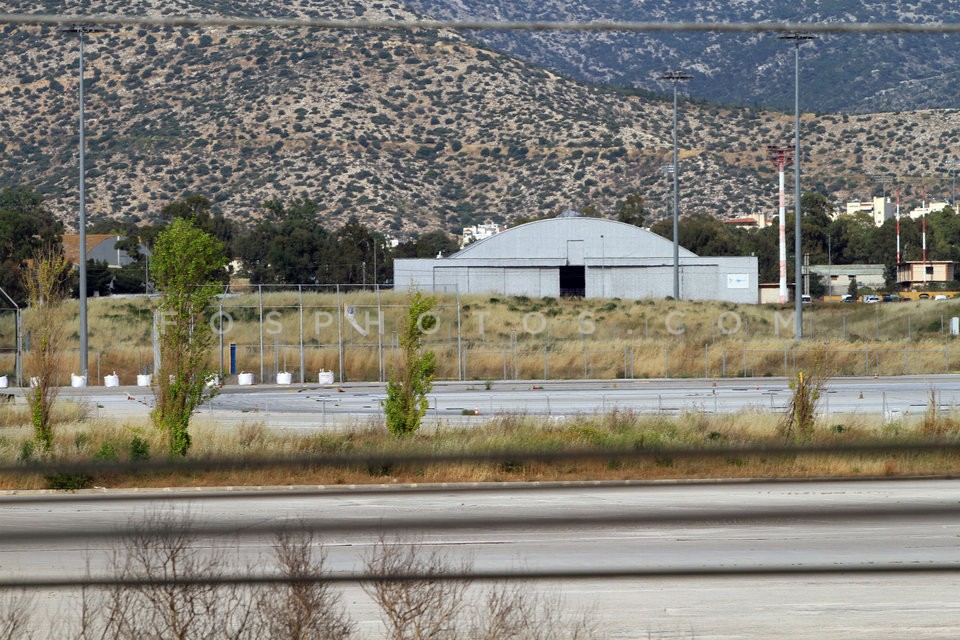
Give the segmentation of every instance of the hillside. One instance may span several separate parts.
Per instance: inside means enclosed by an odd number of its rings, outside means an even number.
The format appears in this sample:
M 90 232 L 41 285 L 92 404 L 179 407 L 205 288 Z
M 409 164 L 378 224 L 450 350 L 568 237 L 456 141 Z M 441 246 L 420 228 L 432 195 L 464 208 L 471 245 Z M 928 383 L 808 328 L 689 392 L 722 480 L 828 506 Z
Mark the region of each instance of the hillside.
M 474 45 L 455 34 L 124 28 L 91 37 L 87 47 L 88 213 L 91 221 L 104 217 L 138 220 L 155 217 L 163 205 L 192 191 L 209 195 L 226 215 L 242 220 L 256 217 L 264 199 L 305 195 L 322 204 L 322 221 L 338 224 L 352 215 L 383 230 L 414 232 L 439 226 L 450 230 L 487 217 L 500 220 L 573 206 L 595 206 L 602 215 L 613 215 L 618 200 L 635 191 L 643 195 L 653 217 L 666 213 L 668 183 L 659 169 L 671 156 L 671 104 L 580 83 Z M 46 193 L 54 210 L 70 222 L 76 209 L 76 41 L 47 28 L 4 27 L 7 51 L 0 64 L 0 186 L 32 183 Z M 918 197 L 921 181 L 932 195 L 948 195 L 951 179 L 941 167 L 957 144 L 959 111 L 925 111 L 913 113 L 804 118 L 806 188 L 822 186 L 838 197 L 870 195 L 870 173 L 900 174 L 906 195 Z M 793 118 L 781 113 L 685 104 L 681 108 L 681 209 L 735 217 L 776 203 L 775 178 L 763 155 L 766 144 L 790 141 Z M 271 6 L 271 15 L 400 17 L 412 14 L 396 2 L 301 0 Z M 263 14 L 261 3 L 136 1 L 92 3 L 88 12 Z M 55 12 L 60 4 L 46 1 L 37 8 Z M 19 10 L 11 3 L 0 3 L 0 11 Z
M 482 43 L 567 75 L 589 81 L 659 90 L 666 88 L 656 80 L 666 69 L 682 67 L 694 73 L 688 88 L 692 96 L 717 102 L 793 109 L 793 51 L 772 35 L 744 35 L 705 33 L 679 34 L 605 34 L 494 32 L 475 35 Z M 807 89 L 804 104 L 812 111 L 868 112 L 952 107 L 959 99 L 957 63 L 960 59 L 960 36 L 888 35 L 824 35 L 803 49 L 803 82 Z M 946 0 L 920 0 L 889 2 L 878 0 L 775 0 L 761 3 L 726 0 L 572 0 L 409 0 L 408 5 L 439 17 L 532 20 L 699 22 L 955 23 L 960 21 L 960 5 Z

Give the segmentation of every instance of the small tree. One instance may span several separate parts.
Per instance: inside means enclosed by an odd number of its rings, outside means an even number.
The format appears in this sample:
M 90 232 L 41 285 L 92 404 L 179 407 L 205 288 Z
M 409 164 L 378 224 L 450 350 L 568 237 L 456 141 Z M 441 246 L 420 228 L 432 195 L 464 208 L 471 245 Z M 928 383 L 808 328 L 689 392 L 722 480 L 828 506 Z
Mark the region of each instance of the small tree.
M 437 319 L 431 312 L 436 300 L 431 297 L 424 298 L 420 292 L 415 292 L 411 298 L 407 313 L 399 332 L 399 340 L 401 351 L 400 361 L 393 368 L 391 377 L 387 385 L 387 397 L 384 403 L 387 425 L 393 436 L 405 437 L 413 434 L 419 427 L 428 407 L 427 395 L 431 389 L 436 366 L 434 352 L 423 350 L 422 339 L 436 325 Z
M 850 280 L 848 288 L 847 293 L 852 299 L 856 300 L 859 296 L 859 290 L 858 283 L 855 277 Z
M 152 416 L 156 426 L 167 433 L 170 455 L 185 456 L 191 443 L 188 428 L 191 415 L 210 393 L 207 383 L 214 373 L 207 364 L 213 341 L 212 327 L 205 320 L 205 312 L 221 289 L 213 282 L 226 262 L 222 243 L 187 220 L 178 217 L 157 237 L 152 260 L 154 281 L 160 294 L 158 335 L 160 364 L 154 380 L 156 403 Z
M 32 385 L 27 395 L 36 440 L 44 451 L 51 451 L 53 440 L 52 409 L 57 393 L 56 377 L 59 372 L 64 348 L 65 336 L 64 302 L 69 290 L 70 266 L 62 252 L 48 248 L 37 253 L 25 274 L 25 288 L 27 292 L 30 309 L 27 319 L 27 326 L 30 331 L 32 345 L 25 364 Z
M 827 369 L 827 351 L 820 350 L 815 352 L 812 365 L 806 372 L 802 370 L 798 371 L 795 379 L 790 381 L 791 397 L 789 401 L 787 410 L 780 422 L 779 431 L 786 439 L 803 440 L 808 440 L 813 436 L 816 423 L 816 410 L 825 388 L 831 376 Z

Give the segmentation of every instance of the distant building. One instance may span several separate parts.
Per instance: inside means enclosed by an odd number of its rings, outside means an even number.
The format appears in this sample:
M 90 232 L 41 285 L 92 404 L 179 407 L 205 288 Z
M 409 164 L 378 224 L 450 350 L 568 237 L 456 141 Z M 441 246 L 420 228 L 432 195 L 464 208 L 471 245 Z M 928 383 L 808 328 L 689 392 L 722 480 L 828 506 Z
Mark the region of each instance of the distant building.
M 886 219 L 895 217 L 896 213 L 896 205 L 888 198 L 880 197 L 876 197 L 869 201 L 855 201 L 846 203 L 846 215 L 855 215 L 859 213 L 867 213 L 872 216 L 873 221 L 876 226 L 882 226 Z
M 584 217 L 574 212 L 566 212 L 557 217 L 519 225 L 475 243 L 448 257 L 436 259 L 398 259 L 394 261 L 394 283 L 398 290 L 418 289 L 431 292 L 490 293 L 544 297 L 574 296 L 630 299 L 667 297 L 673 294 L 673 242 L 641 228 L 612 220 Z M 758 265 L 756 257 L 702 257 L 680 248 L 680 294 L 684 300 L 716 300 L 755 304 L 758 299 Z
M 471 243 L 491 237 L 506 230 L 506 227 L 498 225 L 489 220 L 481 224 L 463 228 L 460 244 L 461 248 Z
M 773 283 L 760 283 L 759 288 L 759 304 L 779 304 L 780 286 L 778 282 Z M 793 289 L 791 286 L 788 290 L 788 300 L 792 299 L 792 293 Z
M 931 201 L 929 204 L 925 203 L 919 207 L 912 209 L 908 214 L 910 218 L 915 220 L 935 212 L 939 212 L 952 205 L 946 201 Z
M 911 261 L 899 263 L 897 271 L 897 281 L 902 290 L 913 290 L 924 287 L 932 283 L 943 283 L 955 281 L 955 263 L 951 261 L 944 261 L 929 260 L 925 261 Z
M 825 295 L 843 295 L 847 293 L 851 282 L 855 280 L 858 286 L 873 289 L 879 289 L 884 287 L 886 283 L 885 276 L 885 265 L 879 264 L 821 265 L 810 265 L 809 270 L 810 274 L 818 276 L 826 288 Z
M 120 268 L 134 262 L 125 250 L 117 248 L 116 244 L 126 237 L 110 234 L 86 234 L 86 256 L 88 261 L 106 262 L 110 268 Z M 64 234 L 62 242 L 66 259 L 76 267 L 80 261 L 80 238 L 78 234 Z M 149 250 L 141 243 L 138 250 L 144 255 L 150 255 Z
M 763 212 L 759 212 L 753 216 L 735 218 L 724 220 L 724 224 L 740 228 L 751 229 L 762 229 L 772 225 L 772 219 Z M 772 216 L 773 219 L 778 216 Z

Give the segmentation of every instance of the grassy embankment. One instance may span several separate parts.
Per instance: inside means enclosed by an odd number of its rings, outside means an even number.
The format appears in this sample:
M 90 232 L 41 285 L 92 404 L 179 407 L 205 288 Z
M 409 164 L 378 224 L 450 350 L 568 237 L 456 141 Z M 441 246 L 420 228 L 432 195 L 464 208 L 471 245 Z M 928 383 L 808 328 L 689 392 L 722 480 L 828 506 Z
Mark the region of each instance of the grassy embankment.
M 133 442 L 139 439 L 139 459 L 164 460 L 166 448 L 162 436 L 149 425 L 85 418 L 89 408 L 61 401 L 54 449 L 50 457 L 41 457 L 34 448 L 24 406 L 0 406 L 0 464 L 22 466 L 22 471 L 0 479 L 0 489 L 117 487 L 327 485 L 332 484 L 597 480 L 763 477 L 887 476 L 906 474 L 955 473 L 960 456 L 944 454 L 913 454 L 846 456 L 732 456 L 673 459 L 665 455 L 643 460 L 623 459 L 622 451 L 656 452 L 673 448 L 779 446 L 786 442 L 778 427 L 781 415 L 752 412 L 715 416 L 695 412 L 676 416 L 641 416 L 626 412 L 577 416 L 560 421 L 509 415 L 493 417 L 480 426 L 457 428 L 442 425 L 426 427 L 409 440 L 392 439 L 381 422 L 359 423 L 340 432 L 306 433 L 267 428 L 257 421 L 234 427 L 217 426 L 200 417 L 194 421 L 190 460 L 310 456 L 383 456 L 518 451 L 555 452 L 588 450 L 607 454 L 597 459 L 556 462 L 528 462 L 521 453 L 502 461 L 398 466 L 366 465 L 221 471 L 170 471 L 128 474 L 110 472 L 94 473 L 80 481 L 51 479 L 31 470 L 31 464 L 47 461 L 124 461 L 134 459 Z M 888 424 L 873 416 L 833 416 L 821 419 L 808 442 L 816 444 L 896 443 L 933 438 L 951 441 L 960 433 L 959 417 L 931 411 Z
M 960 369 L 960 349 L 948 335 L 951 316 L 960 315 L 960 301 L 919 301 L 868 305 L 832 303 L 805 306 L 805 343 L 797 350 L 789 320 L 792 308 L 703 302 L 595 300 L 484 296 L 462 297 L 459 310 L 455 296 L 441 296 L 437 312 L 440 322 L 428 345 L 437 353 L 440 379 L 457 379 L 458 362 L 462 362 L 466 379 L 617 378 L 744 376 L 788 375 L 807 364 L 812 351 L 829 353 L 831 371 L 837 375 L 941 373 Z M 263 294 L 262 333 L 260 299 L 256 292 L 223 299 L 223 312 L 230 317 L 223 340 L 222 362 L 229 367 L 229 344 L 237 344 L 238 369 L 260 374 L 262 343 L 264 380 L 271 383 L 277 370 L 293 371 L 299 380 L 301 323 L 306 379 L 315 381 L 321 368 L 338 372 L 342 335 L 345 380 L 375 380 L 388 374 L 394 354 L 395 330 L 404 310 L 405 296 L 383 291 L 378 300 L 384 315 L 382 335 L 377 333 L 378 296 L 370 291 L 343 294 L 304 292 L 301 315 L 298 292 L 267 292 Z M 151 346 L 152 300 L 145 298 L 105 298 L 90 300 L 89 327 L 91 382 L 115 370 L 126 385 L 152 365 L 153 351 Z M 74 333 L 61 377 L 64 385 L 78 368 L 77 337 Z M 0 347 L 9 348 L 14 344 L 12 315 L 0 316 Z M 0 354 L 0 373 L 13 373 L 13 353 Z M 221 358 L 218 344 L 210 364 L 219 366 Z M 353 324 L 341 311 L 353 307 Z

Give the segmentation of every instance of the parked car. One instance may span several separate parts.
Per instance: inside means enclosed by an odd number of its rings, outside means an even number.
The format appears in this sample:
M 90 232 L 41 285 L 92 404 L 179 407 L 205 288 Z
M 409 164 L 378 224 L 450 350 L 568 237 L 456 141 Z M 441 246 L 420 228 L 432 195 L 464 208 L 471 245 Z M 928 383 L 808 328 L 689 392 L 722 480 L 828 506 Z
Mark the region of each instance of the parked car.
M 918 295 L 918 299 L 925 300 L 925 299 L 929 299 L 930 297 L 928 293 L 921 293 Z
M 855 303 L 856 301 L 855 297 L 849 294 L 843 294 L 841 297 L 841 303 Z
M 881 302 L 879 296 L 875 295 L 865 295 L 862 299 L 863 303 L 868 304 L 872 304 Z
M 801 297 L 801 303 L 804 304 L 808 304 L 812 303 L 812 299 L 810 295 L 806 294 L 802 294 Z
M 946 300 L 950 297 L 944 294 L 938 294 L 934 296 L 934 300 Z

